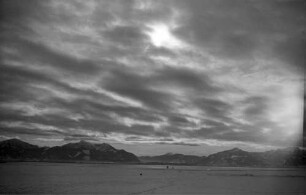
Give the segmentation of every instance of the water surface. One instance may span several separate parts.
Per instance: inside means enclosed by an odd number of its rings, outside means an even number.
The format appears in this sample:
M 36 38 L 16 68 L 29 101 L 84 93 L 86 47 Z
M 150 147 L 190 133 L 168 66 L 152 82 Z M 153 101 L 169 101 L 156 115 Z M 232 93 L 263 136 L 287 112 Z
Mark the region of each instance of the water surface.
M 68 193 L 73 194 L 77 193 L 122 194 L 306 194 L 306 176 L 305 169 L 283 168 L 245 168 L 190 166 L 171 166 L 167 169 L 165 165 L 133 165 L 111 164 L 87 164 L 65 163 L 40 163 L 29 162 L 27 163 L 4 163 L 0 164 L 0 193 Z

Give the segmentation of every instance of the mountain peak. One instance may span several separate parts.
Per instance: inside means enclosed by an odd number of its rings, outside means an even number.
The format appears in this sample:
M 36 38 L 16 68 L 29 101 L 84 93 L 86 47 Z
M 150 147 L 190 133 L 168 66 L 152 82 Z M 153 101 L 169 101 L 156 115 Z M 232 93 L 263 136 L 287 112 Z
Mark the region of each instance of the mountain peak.
M 87 149 L 93 149 L 94 147 L 95 146 L 91 143 L 83 140 L 81 140 L 78 142 L 65 144 L 63 147 L 72 148 L 76 149 L 78 148 L 85 149 L 89 150 Z
M 103 151 L 113 151 L 113 152 L 117 151 L 115 148 L 110 145 L 106 143 L 102 143 L 100 144 L 95 144 L 95 148 L 98 150 Z
M 170 152 L 166 153 L 163 155 L 169 156 L 174 155 L 174 153 Z
M 244 151 L 239 148 L 236 147 L 228 151 L 237 152 Z
M 91 145 L 93 144 L 89 142 L 84 140 L 79 140 L 81 141 L 77 142 L 78 144 L 85 145 Z
M 13 139 L 9 139 L 2 142 L 18 143 L 27 143 L 21 140 L 16 138 L 11 138 Z
M 12 139 L 6 140 L 1 142 L 1 147 L 9 147 L 7 146 L 12 147 L 27 148 L 36 148 L 37 146 L 30 144 L 19 139 L 14 138 Z

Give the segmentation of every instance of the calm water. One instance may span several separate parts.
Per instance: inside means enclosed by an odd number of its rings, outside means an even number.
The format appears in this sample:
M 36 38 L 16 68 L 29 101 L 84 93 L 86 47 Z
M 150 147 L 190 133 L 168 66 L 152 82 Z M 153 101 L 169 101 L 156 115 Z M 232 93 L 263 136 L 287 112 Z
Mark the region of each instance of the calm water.
M 242 168 L 222 168 L 183 166 L 171 166 L 166 170 L 166 166 L 154 165 L 133 165 L 99 164 L 31 163 L 2 163 L 0 166 L 0 193 L 67 193 L 72 194 L 79 193 L 86 194 L 90 193 L 109 194 L 117 193 L 128 194 L 176 194 L 180 193 L 185 194 L 269 194 L 306 194 L 306 176 L 305 169 L 276 169 Z

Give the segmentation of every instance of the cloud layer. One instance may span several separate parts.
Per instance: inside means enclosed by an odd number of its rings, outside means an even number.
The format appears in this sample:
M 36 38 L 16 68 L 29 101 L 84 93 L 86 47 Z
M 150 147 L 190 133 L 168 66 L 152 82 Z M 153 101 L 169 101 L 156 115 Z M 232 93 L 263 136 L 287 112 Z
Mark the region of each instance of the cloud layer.
M 155 144 L 173 149 L 171 145 L 177 146 L 196 147 L 198 151 L 203 150 L 203 146 L 231 146 L 242 145 L 252 148 L 274 146 L 292 146 L 298 144 L 302 135 L 303 107 L 303 76 L 305 61 L 305 26 L 306 22 L 305 5 L 303 1 L 218 1 L 148 1 L 128 0 L 106 1 L 42 1 L 36 0 L 26 1 L 1 1 L 0 35 L 1 39 L 0 94 L 0 134 L 2 138 L 15 137 L 36 141 L 62 142 L 81 139 L 137 146 L 146 144 L 147 149 Z

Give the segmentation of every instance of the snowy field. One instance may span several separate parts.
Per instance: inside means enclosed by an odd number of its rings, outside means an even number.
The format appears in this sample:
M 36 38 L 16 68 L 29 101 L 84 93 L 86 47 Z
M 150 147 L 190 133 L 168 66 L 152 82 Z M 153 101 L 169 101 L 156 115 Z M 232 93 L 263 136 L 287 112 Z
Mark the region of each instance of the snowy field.
M 94 193 L 99 194 L 306 194 L 306 174 L 305 169 L 298 169 L 258 168 L 222 168 L 183 166 L 170 166 L 166 170 L 166 166 L 154 165 L 127 165 L 93 164 L 35 163 L 2 163 L 0 166 L 0 193 L 66 193 L 73 194 L 77 193 L 86 194 L 90 194 Z

